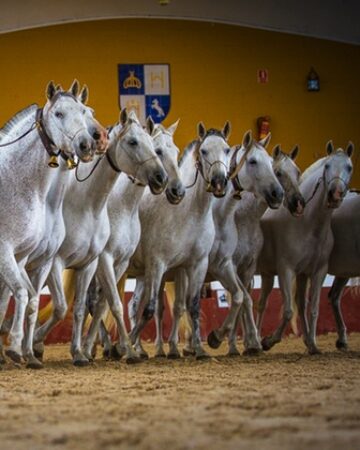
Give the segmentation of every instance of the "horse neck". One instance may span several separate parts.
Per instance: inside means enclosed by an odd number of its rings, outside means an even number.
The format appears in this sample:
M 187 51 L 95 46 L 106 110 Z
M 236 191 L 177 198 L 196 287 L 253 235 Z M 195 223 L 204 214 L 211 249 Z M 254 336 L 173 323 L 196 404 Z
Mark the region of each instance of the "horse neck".
M 98 164 L 98 165 L 88 179 L 80 184 L 82 189 L 85 194 L 86 202 L 86 207 L 91 209 L 95 216 L 99 216 L 106 206 L 109 196 L 120 174 L 111 167 L 105 156 L 102 159 L 91 164 L 88 164 L 84 167 L 91 166 L 86 172 L 87 174 L 94 168 L 94 164 Z
M 205 215 L 211 208 L 214 200 L 214 196 L 210 193 L 206 191 L 207 187 L 207 183 L 204 179 L 199 172 L 197 180 L 195 184 L 191 190 L 190 196 L 188 191 L 183 201 L 188 197 L 190 201 L 191 205 L 191 211 L 196 212 L 201 215 Z
M 243 192 L 241 200 L 238 203 L 236 211 L 236 214 L 239 218 L 241 215 L 241 221 L 251 224 L 259 223 L 261 218 L 267 209 L 268 207 L 266 202 L 261 198 L 256 198 L 255 195 L 249 192 Z
M 49 191 L 52 182 L 56 176 L 56 170 L 48 168 L 48 164 L 49 156 L 41 141 L 40 137 L 36 129 L 35 129 L 26 136 L 10 146 L 2 148 L 0 152 L 0 171 L 2 180 L 10 186 L 15 183 L 21 187 L 23 193 L 30 190 L 33 194 L 32 199 L 36 196 L 44 201 Z M 13 129 L 10 134 L 2 139 L 2 143 L 9 142 L 28 130 L 34 122 L 35 118 L 33 113 L 18 126 Z
M 72 172 L 67 168 L 66 163 L 61 157 L 59 163 L 60 164 L 59 168 L 56 170 L 56 174 L 51 183 L 49 191 L 47 198 L 47 204 L 51 210 L 55 211 L 61 211 L 62 204 L 65 196 L 66 190 L 71 180 L 72 176 Z
M 131 215 L 138 212 L 141 201 L 144 195 L 145 189 L 146 187 L 142 185 L 138 185 L 132 182 L 128 179 L 126 174 L 121 174 L 113 188 L 109 202 L 109 206 L 113 211 L 117 211 L 122 214 L 126 211 Z
M 303 181 L 300 186 L 301 192 L 307 202 L 304 212 L 303 218 L 303 222 L 308 224 L 310 228 L 314 230 L 314 231 L 323 229 L 327 226 L 330 226 L 331 217 L 333 210 L 327 207 L 327 193 L 323 177 L 323 167 L 321 167 L 315 171 L 313 175 Z

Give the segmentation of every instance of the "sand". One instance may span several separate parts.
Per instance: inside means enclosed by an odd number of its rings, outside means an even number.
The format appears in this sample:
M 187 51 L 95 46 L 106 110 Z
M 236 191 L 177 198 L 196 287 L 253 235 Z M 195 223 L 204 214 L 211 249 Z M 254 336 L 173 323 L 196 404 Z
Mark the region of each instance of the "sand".
M 208 361 L 195 361 L 192 357 L 174 361 L 151 359 L 139 365 L 128 365 L 124 362 L 110 362 L 99 359 L 88 368 L 76 368 L 72 366 L 67 345 L 53 345 L 46 348 L 45 370 L 33 371 L 8 363 L 0 372 L 0 450 L 91 449 L 155 449 L 159 450 L 196 449 L 318 449 L 360 449 L 360 334 L 351 334 L 349 340 L 351 351 L 343 354 L 335 349 L 335 334 L 318 338 L 323 355 L 310 356 L 305 353 L 302 341 L 291 336 L 272 350 L 257 357 L 225 358 L 226 348 L 225 344 L 216 351 L 208 350 L 214 357 Z M 152 344 L 145 347 L 153 353 Z

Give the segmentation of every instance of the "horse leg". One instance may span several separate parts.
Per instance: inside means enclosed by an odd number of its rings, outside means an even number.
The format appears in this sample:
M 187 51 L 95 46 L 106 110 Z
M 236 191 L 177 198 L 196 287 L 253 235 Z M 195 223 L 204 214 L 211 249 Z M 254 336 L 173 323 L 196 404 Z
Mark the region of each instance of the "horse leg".
M 306 343 L 309 333 L 309 327 L 307 317 L 307 297 L 306 299 L 307 283 L 308 278 L 305 274 L 301 274 L 296 276 L 296 293 L 295 297 L 300 319 L 302 328 L 304 342 Z
M 154 315 L 159 292 L 165 268 L 163 264 L 159 261 L 153 261 L 152 265 L 146 270 L 144 280 L 144 289 L 136 315 L 136 321 L 135 325 L 132 329 L 130 335 L 131 342 L 135 343 L 147 323 Z
M 63 288 L 62 279 L 63 266 L 61 260 L 55 257 L 46 282 L 51 294 L 53 306 L 51 317 L 43 324 L 35 330 L 34 337 L 34 343 L 33 345 L 34 351 L 37 357 L 42 357 L 44 346 L 44 341 L 46 337 L 53 328 L 59 321 L 64 319 L 68 308 Z
M 136 284 L 135 289 L 128 305 L 128 313 L 131 326 L 131 331 L 136 325 L 137 315 L 141 301 L 144 291 L 144 277 L 136 277 Z M 148 359 L 149 357 L 148 353 L 146 352 L 141 343 L 140 335 L 135 339 L 134 347 L 138 355 L 143 359 Z
M 279 272 L 279 282 L 282 295 L 283 303 L 284 307 L 281 322 L 279 326 L 272 335 L 264 337 L 262 340 L 262 345 L 264 350 L 268 350 L 273 347 L 276 343 L 280 342 L 283 334 L 287 326 L 291 319 L 293 314 L 291 301 L 292 295 L 292 281 L 294 274 L 292 270 L 288 268 L 283 268 L 285 269 Z
M 119 334 L 119 337 L 121 344 L 125 349 L 126 363 L 132 363 L 137 362 L 139 359 L 132 347 L 127 332 L 124 320 L 123 307 L 117 288 L 117 281 L 114 270 L 112 256 L 104 252 L 100 257 L 97 272 L 97 276 L 112 313 L 116 322 Z M 95 339 L 93 339 L 86 342 L 90 342 L 91 349 Z M 96 325 L 96 331 L 98 328 Z
M 201 342 L 200 325 L 200 292 L 205 279 L 208 266 L 208 259 L 206 258 L 199 261 L 197 265 L 187 269 L 187 275 L 188 283 L 186 299 L 187 308 L 187 312 L 189 316 L 192 330 L 192 344 L 195 354 L 196 359 L 208 359 L 210 356 L 204 349 Z
M 169 337 L 168 341 L 169 347 L 169 352 L 167 356 L 170 359 L 177 359 L 181 357 L 180 353 L 178 349 L 179 335 L 179 330 L 180 320 L 186 310 L 186 303 L 185 299 L 187 283 L 186 272 L 182 269 L 177 269 L 175 276 L 175 298 L 173 306 L 172 323 L 171 331 Z
M 341 308 L 340 303 L 345 287 L 348 281 L 348 278 L 335 277 L 333 284 L 329 292 L 328 296 L 332 306 L 333 312 L 335 318 L 336 326 L 338 334 L 338 338 L 336 344 L 337 349 L 342 350 L 348 350 L 347 337 L 346 326 L 342 316 Z
M 23 352 L 27 362 L 27 367 L 35 369 L 44 367 L 34 353 L 33 345 L 35 329 L 36 326 L 39 308 L 40 293 L 50 271 L 52 264 L 52 260 L 48 260 L 40 267 L 35 270 L 29 272 L 30 279 L 38 295 L 34 299 L 30 299 L 27 310 L 26 323 L 26 328 L 25 337 L 23 343 Z
M 327 271 L 327 265 L 319 270 L 311 277 L 310 294 L 311 303 L 310 306 L 309 329 L 309 333 L 306 345 L 310 354 L 317 354 L 321 353 L 316 344 L 316 333 L 317 321 L 319 313 L 319 306 L 321 290 Z
M 262 274 L 261 277 L 261 291 L 257 309 L 256 326 L 261 337 L 261 334 L 264 316 L 269 296 L 273 288 L 274 282 L 274 276 Z
M 156 330 L 155 349 L 155 357 L 160 358 L 167 357 L 163 347 L 164 344 L 163 339 L 163 324 L 164 302 L 165 301 L 164 294 L 165 296 L 164 290 L 165 282 L 163 279 L 160 289 L 156 306 L 155 317 Z
M 2 282 L 0 284 L 0 319 L 1 333 L 7 335 L 11 328 L 13 318 L 12 317 L 4 321 L 8 306 L 10 298 L 11 293 L 8 287 Z M 0 364 L 4 364 L 6 363 L 3 347 L 3 341 L 0 335 Z
M 89 364 L 89 360 L 84 354 L 82 349 L 81 340 L 86 308 L 86 298 L 89 286 L 96 271 L 98 261 L 96 258 L 83 269 L 76 271 L 75 298 L 74 302 L 73 321 L 72 339 L 71 346 L 71 352 L 73 359 L 73 364 L 76 366 L 85 366 Z

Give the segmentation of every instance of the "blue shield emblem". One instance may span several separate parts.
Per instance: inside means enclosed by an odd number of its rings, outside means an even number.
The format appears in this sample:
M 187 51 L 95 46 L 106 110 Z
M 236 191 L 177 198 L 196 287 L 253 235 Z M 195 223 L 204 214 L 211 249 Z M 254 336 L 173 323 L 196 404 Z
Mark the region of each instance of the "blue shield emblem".
M 170 75 L 169 64 L 118 64 L 118 71 L 119 101 L 120 109 L 125 108 L 128 110 L 134 109 L 139 120 L 143 124 L 145 124 L 146 118 L 150 115 L 156 124 L 163 121 L 169 113 L 170 107 Z

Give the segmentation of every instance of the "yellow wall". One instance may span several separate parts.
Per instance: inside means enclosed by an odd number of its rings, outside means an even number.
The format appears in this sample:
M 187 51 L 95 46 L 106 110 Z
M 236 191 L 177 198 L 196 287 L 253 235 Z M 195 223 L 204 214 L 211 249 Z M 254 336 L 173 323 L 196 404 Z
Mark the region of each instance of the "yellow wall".
M 360 60 L 360 47 L 315 39 L 219 24 L 179 21 L 129 19 L 101 21 L 55 26 L 0 35 L 1 72 L 0 124 L 4 122 L 20 109 L 33 102 L 44 103 L 44 88 L 51 78 L 67 87 L 75 77 L 90 87 L 90 103 L 95 109 L 99 119 L 105 126 L 114 123 L 118 117 L 117 63 L 170 63 L 172 104 L 170 113 L 164 124 L 168 125 L 180 117 L 181 121 L 176 137 L 180 149 L 195 137 L 196 123 L 201 120 L 208 126 L 219 127 L 228 119 L 232 122 L 233 132 L 230 139 L 232 144 L 239 143 L 244 132 L 251 127 L 255 130 L 255 118 L 267 114 L 271 116 L 272 144 L 281 143 L 286 150 L 296 143 L 301 145 L 299 164 L 303 169 L 317 157 L 324 154 L 325 143 L 331 138 L 336 146 L 345 146 L 349 139 L 356 144 L 357 155 L 360 148 L 360 96 L 359 92 Z M 307 93 L 304 82 L 310 66 L 314 66 L 321 78 L 321 92 Z M 269 69 L 269 83 L 265 85 L 257 84 L 256 72 L 263 68 Z M 360 162 L 356 167 L 353 185 L 360 186 Z

